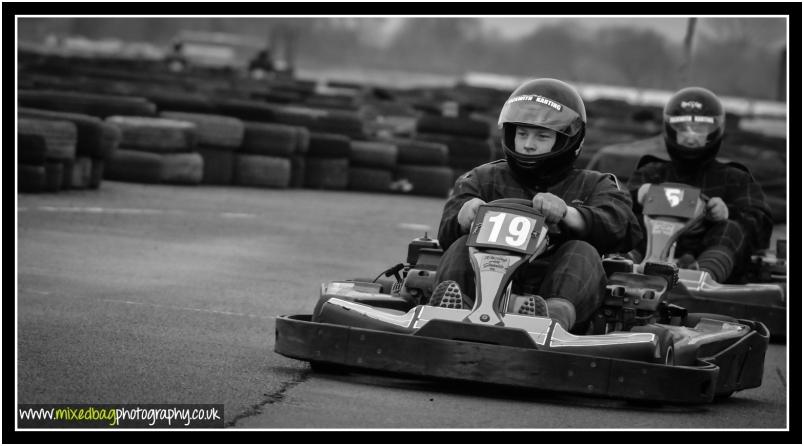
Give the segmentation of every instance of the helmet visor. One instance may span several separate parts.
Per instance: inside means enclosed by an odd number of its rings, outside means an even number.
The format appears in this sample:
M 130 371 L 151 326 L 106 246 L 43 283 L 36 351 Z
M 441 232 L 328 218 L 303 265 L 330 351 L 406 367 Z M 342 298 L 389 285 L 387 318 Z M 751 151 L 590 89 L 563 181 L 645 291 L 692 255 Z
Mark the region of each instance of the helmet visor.
M 671 116 L 667 118 L 668 125 L 676 132 L 676 143 L 682 146 L 690 148 L 702 148 L 706 146 L 709 137 L 721 128 L 722 120 L 720 117 L 687 115 L 680 116 Z
M 500 127 L 506 123 L 545 127 L 567 136 L 574 136 L 583 126 L 583 120 L 578 113 L 566 106 L 550 99 L 539 95 L 520 95 L 508 99 L 502 109 L 498 123 Z

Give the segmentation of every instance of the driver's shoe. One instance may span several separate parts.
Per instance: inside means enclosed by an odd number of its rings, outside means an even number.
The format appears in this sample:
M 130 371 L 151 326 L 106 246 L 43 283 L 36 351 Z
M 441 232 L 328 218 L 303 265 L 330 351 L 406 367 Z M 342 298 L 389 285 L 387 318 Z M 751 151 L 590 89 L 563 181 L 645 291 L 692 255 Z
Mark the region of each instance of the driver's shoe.
M 530 316 L 535 316 L 548 317 L 548 313 L 546 301 L 541 296 L 530 294 L 519 295 L 515 293 L 511 293 L 511 303 L 509 306 L 509 313 Z
M 457 309 L 463 309 L 463 295 L 457 282 L 450 280 L 445 280 L 438 284 L 432 294 L 428 304 L 434 306 Z

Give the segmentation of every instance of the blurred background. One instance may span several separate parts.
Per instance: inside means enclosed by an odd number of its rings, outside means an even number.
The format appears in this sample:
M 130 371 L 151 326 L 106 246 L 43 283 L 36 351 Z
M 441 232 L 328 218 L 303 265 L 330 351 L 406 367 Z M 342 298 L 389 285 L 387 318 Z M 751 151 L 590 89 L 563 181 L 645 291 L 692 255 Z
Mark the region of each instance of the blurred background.
M 531 77 L 554 77 L 570 81 L 634 87 L 674 90 L 690 84 L 705 86 L 720 95 L 783 101 L 787 23 L 784 18 L 691 18 L 631 17 L 570 18 L 551 17 L 371 18 L 250 18 L 208 17 L 204 18 L 22 18 L 19 22 L 19 39 L 30 43 L 62 38 L 65 46 L 80 47 L 82 38 L 103 42 L 111 49 L 115 42 L 140 42 L 143 53 L 154 56 L 165 50 L 187 30 L 237 34 L 259 44 L 274 46 L 275 56 L 301 69 L 377 69 L 459 76 L 472 71 Z
M 721 158 L 746 164 L 774 200 L 774 212 L 781 222 L 786 213 L 787 129 L 787 17 L 772 17 L 481 17 L 18 17 L 18 80 L 21 107 L 84 113 L 108 120 L 110 115 L 178 117 L 170 113 L 211 114 L 245 122 L 244 142 L 234 141 L 236 155 L 277 155 L 251 146 L 262 136 L 255 123 L 295 126 L 313 134 L 312 146 L 319 147 L 320 133 L 346 136 L 353 149 L 337 156 L 356 158 L 366 142 L 397 145 L 388 173 L 371 190 L 400 192 L 423 190 L 410 181 L 442 185 L 424 194 L 445 196 L 455 178 L 472 167 L 503 156 L 495 121 L 508 94 L 525 78 L 556 77 L 576 86 L 586 102 L 589 126 L 578 166 L 615 173 L 625 182 L 642 154 L 664 152 L 661 142 L 662 106 L 674 91 L 692 84 L 710 89 L 720 97 L 727 111 L 726 136 Z M 149 102 L 145 110 L 88 104 L 102 99 L 51 97 L 53 92 L 117 95 Z M 300 157 L 312 157 L 303 141 L 293 153 L 279 151 L 294 160 L 279 187 L 308 187 Z M 450 174 L 416 171 L 423 179 L 399 174 L 397 164 L 449 168 Z M 153 147 L 132 140 L 124 130 L 121 148 L 153 151 Z M 124 180 L 131 177 L 115 167 L 96 177 Z M 240 160 L 219 181 L 238 183 Z M 411 159 L 400 145 L 413 144 L 419 152 Z M 351 188 L 349 179 L 336 180 L 337 188 Z M 115 118 L 110 122 L 120 127 L 135 126 Z M 353 159 L 349 168 L 368 167 Z M 417 143 L 432 144 L 424 150 Z

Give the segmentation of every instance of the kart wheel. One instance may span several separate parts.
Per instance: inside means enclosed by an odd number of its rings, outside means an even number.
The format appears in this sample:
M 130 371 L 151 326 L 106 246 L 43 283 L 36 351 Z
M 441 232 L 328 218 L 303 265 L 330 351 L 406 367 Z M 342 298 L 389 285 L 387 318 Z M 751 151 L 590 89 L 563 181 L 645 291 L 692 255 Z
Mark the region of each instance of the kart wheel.
M 658 343 L 656 351 L 654 353 L 653 362 L 655 363 L 669 365 L 675 365 L 675 358 L 674 341 L 671 332 L 665 328 L 655 325 L 646 325 L 642 326 L 636 326 L 631 329 L 632 332 L 643 332 L 652 333 L 656 335 L 658 339 Z

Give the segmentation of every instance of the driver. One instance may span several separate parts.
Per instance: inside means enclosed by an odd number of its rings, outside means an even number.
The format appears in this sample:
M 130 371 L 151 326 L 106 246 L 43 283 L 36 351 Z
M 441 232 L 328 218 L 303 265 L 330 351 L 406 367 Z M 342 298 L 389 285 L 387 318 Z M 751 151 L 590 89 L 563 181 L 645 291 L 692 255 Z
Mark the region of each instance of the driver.
M 519 198 L 531 201 L 534 208 L 542 212 L 548 224 L 557 225 L 562 234 L 561 240 L 551 239 L 552 248 L 540 259 L 519 269 L 513 278 L 512 293 L 516 313 L 552 317 L 567 330 L 586 321 L 602 303 L 606 282 L 600 254 L 633 249 L 641 241 L 642 234 L 638 221 L 632 210 L 632 201 L 627 191 L 621 190 L 614 175 L 573 168 L 573 164 L 580 154 L 586 128 L 586 112 L 582 99 L 574 88 L 560 80 L 544 78 L 527 81 L 514 90 L 502 108 L 498 124 L 502 129 L 502 143 L 506 158 L 476 167 L 457 179 L 452 193 L 445 204 L 437 238 L 444 251 L 435 278 L 436 287 L 430 301 L 432 305 L 471 308 L 474 301 L 475 281 L 466 244 L 468 231 L 480 205 L 502 198 Z
M 770 211 L 761 188 L 746 167 L 735 162 L 722 163 L 715 159 L 724 136 L 725 114 L 720 100 L 708 89 L 697 87 L 689 87 L 676 92 L 665 105 L 663 135 L 670 162 L 647 154 L 640 160 L 628 183 L 634 204 L 634 211 L 640 216 L 644 197 L 650 185 L 665 182 L 678 182 L 699 188 L 708 198 L 704 223 L 679 238 L 675 252 L 679 254 L 679 267 L 707 271 L 714 280 L 720 283 L 735 281 L 749 261 L 751 252 L 768 247 L 773 225 Z M 637 260 L 645 254 L 644 242 L 637 253 Z

